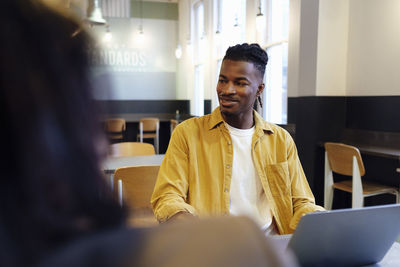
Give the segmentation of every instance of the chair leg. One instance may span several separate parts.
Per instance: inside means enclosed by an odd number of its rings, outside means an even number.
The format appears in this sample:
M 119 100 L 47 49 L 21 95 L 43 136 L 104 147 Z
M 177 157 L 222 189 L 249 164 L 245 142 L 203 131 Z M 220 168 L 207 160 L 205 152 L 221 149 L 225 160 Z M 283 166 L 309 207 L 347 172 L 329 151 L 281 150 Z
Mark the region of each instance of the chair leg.
M 331 187 L 328 194 L 327 198 L 325 198 L 324 207 L 326 210 L 330 210 L 332 209 L 333 201 L 334 191 L 333 187 Z
M 156 142 L 155 140 L 156 144 L 156 154 L 159 154 L 159 123 L 157 123 L 156 130 Z
M 114 175 L 115 174 L 111 174 L 110 177 L 110 186 L 112 193 L 114 189 L 113 179 Z
M 140 138 L 140 142 L 143 143 L 143 124 L 141 121 L 139 124 Z
M 334 192 L 333 183 L 333 174 L 329 164 L 327 153 L 326 151 L 325 153 L 325 164 L 324 192 L 324 207 L 325 209 L 330 210 L 332 209 L 333 197 Z
M 352 208 L 362 208 L 364 200 L 363 191 L 361 180 L 360 172 L 357 160 L 355 156 L 353 156 L 353 168 L 352 187 Z
M 120 206 L 123 206 L 123 193 L 122 180 L 119 179 L 118 182 L 118 197 Z

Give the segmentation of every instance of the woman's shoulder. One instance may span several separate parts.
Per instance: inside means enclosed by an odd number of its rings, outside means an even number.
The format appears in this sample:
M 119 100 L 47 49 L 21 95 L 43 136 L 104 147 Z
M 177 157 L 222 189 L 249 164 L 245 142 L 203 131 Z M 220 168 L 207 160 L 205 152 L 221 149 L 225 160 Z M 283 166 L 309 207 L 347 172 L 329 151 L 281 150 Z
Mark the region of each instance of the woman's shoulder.
M 238 266 L 292 266 L 293 261 L 289 260 L 291 264 L 287 264 L 282 260 L 283 252 L 278 252 L 272 243 L 268 241 L 263 232 L 259 229 L 257 225 L 249 219 L 244 217 L 221 217 L 219 218 L 211 218 L 187 222 L 173 223 L 159 227 L 151 231 L 146 237 L 145 245 L 140 256 L 140 266 L 190 266 L 194 267 L 207 266 L 211 267 Z

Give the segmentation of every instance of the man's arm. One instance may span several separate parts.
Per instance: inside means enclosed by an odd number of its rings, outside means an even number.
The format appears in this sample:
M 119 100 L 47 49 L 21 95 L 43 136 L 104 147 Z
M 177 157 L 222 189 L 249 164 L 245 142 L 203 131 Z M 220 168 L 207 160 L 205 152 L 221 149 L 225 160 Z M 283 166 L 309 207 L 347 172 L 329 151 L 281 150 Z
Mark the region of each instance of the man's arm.
M 290 222 L 290 228 L 295 229 L 302 216 L 310 212 L 319 211 L 323 211 L 324 208 L 315 204 L 315 200 L 312 192 L 310 188 L 299 159 L 296 147 L 294 142 L 288 133 L 287 145 L 289 173 L 290 177 L 293 208 L 293 217 Z
M 189 173 L 188 146 L 183 125 L 178 125 L 176 129 L 174 130 L 164 159 L 161 165 L 153 193 L 151 202 L 155 216 L 159 222 L 164 222 L 176 215 L 179 217 L 186 216 L 190 214 L 195 215 L 195 209 L 190 205 L 186 203 L 189 183 Z

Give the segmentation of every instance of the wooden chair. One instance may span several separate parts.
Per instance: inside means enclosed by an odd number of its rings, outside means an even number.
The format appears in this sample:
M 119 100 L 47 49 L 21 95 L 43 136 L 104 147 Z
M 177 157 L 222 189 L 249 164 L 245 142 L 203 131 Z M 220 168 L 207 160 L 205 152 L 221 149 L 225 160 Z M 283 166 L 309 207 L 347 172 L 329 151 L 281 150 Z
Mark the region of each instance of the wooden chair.
M 172 133 L 175 128 L 178 124 L 178 121 L 174 119 L 171 119 L 170 122 L 170 133 L 172 137 Z
M 147 227 L 157 225 L 158 223 L 153 213 L 150 201 L 160 166 L 136 166 L 134 167 L 127 167 L 119 168 L 115 171 L 114 178 L 114 193 L 117 197 L 121 206 L 127 205 L 132 213 L 129 223 L 131 226 L 138 227 Z
M 123 135 L 126 129 L 126 123 L 125 119 L 119 118 L 114 118 L 110 119 L 107 119 L 105 122 L 105 130 L 110 140 L 121 140 L 123 139 Z
M 111 157 L 136 156 L 143 155 L 153 155 L 155 154 L 155 150 L 153 145 L 148 143 L 132 142 L 121 142 L 119 143 L 111 144 L 109 148 L 110 148 L 109 152 Z
M 325 145 L 325 160 L 324 205 L 326 209 L 331 209 L 332 207 L 334 189 L 338 189 L 347 192 L 352 193 L 352 208 L 361 208 L 364 204 L 364 197 L 367 197 L 387 193 L 396 195 L 396 202 L 399 203 L 399 192 L 397 188 L 378 184 L 361 180 L 361 177 L 365 175 L 365 168 L 359 151 L 356 147 L 339 143 L 326 142 Z M 352 180 L 347 180 L 335 183 L 333 180 L 333 172 L 343 175 L 352 176 Z
M 151 138 L 154 139 L 154 144 L 156 151 L 157 154 L 159 154 L 159 136 L 160 120 L 157 118 L 141 118 L 139 122 L 139 132 L 137 136 L 137 139 L 141 142 L 143 142 L 143 139 Z

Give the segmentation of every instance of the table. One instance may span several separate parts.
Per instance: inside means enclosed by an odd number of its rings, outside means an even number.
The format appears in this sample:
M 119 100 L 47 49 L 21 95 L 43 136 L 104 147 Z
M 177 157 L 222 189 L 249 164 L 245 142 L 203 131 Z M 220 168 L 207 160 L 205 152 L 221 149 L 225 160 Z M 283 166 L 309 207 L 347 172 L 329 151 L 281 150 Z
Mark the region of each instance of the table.
M 399 160 L 400 162 L 400 149 L 396 148 L 392 148 L 383 146 L 371 145 L 352 142 L 340 141 L 339 142 L 349 145 L 354 146 L 359 149 L 360 153 L 362 154 L 376 156 L 385 158 Z M 320 142 L 319 141 L 318 146 L 324 149 L 324 146 L 325 142 Z
M 344 143 L 358 147 L 361 153 L 376 156 L 383 157 L 391 159 L 400 160 L 400 133 L 396 132 L 390 132 L 376 131 L 353 129 L 349 129 L 347 128 L 342 130 L 341 136 L 340 140 Z
M 388 158 L 393 159 L 400 160 L 400 149 L 384 147 L 367 145 L 354 144 L 360 151 L 360 153 L 370 155 Z
M 370 155 L 385 158 L 391 160 L 393 160 L 400 161 L 400 149 L 398 148 L 393 148 L 377 146 L 367 145 L 359 145 L 355 144 L 355 145 L 359 150 L 361 154 Z M 400 168 L 396 168 L 396 172 L 400 173 Z
M 110 184 L 112 191 L 114 186 L 113 183 L 113 175 L 116 169 L 122 167 L 138 166 L 151 165 L 161 165 L 163 159 L 165 155 L 166 154 L 158 154 L 154 155 L 135 156 L 123 157 L 109 157 L 103 165 L 103 170 L 106 177 L 106 179 L 108 175 L 109 183 Z
M 153 165 L 161 165 L 161 163 L 165 155 L 166 154 L 158 154 L 154 155 L 135 156 L 123 157 L 111 157 L 107 159 L 103 166 L 103 170 L 105 174 L 113 174 L 117 168 L 131 166 Z
M 400 266 L 400 243 L 396 242 L 394 242 L 394 243 L 383 259 L 379 263 L 371 265 L 367 265 L 367 266 L 372 267 L 396 267 Z M 285 251 L 287 247 L 289 241 L 291 237 L 291 235 L 282 235 L 280 236 L 271 236 L 270 238 L 271 242 L 275 245 L 278 251 Z
M 400 266 L 400 243 L 396 242 L 395 242 L 390 249 L 381 262 L 378 263 L 370 266 L 376 266 L 389 267 Z

